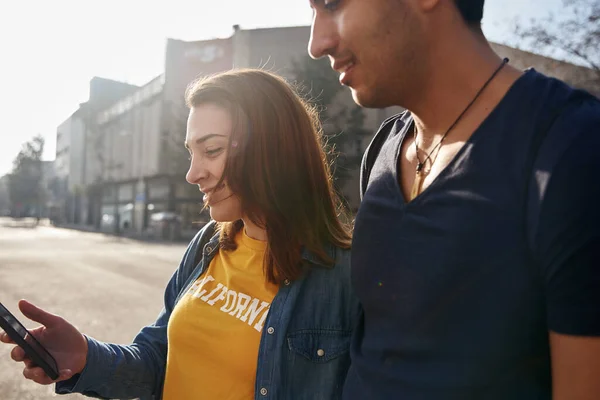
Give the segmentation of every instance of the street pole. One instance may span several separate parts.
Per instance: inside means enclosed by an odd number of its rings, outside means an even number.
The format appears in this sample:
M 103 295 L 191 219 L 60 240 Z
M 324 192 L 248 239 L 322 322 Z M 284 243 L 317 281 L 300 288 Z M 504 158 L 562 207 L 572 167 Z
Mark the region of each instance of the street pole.
M 89 207 L 90 198 L 89 189 L 87 183 L 87 145 L 90 134 L 91 127 L 92 121 L 92 116 L 91 107 L 88 101 L 85 105 L 85 122 L 83 142 L 82 151 L 82 172 L 81 187 L 84 189 L 82 194 L 86 201 L 84 203 L 86 209 L 84 213 L 80 209 L 80 214 L 85 214 L 85 221 L 81 221 L 83 225 L 87 225 L 90 220 L 90 205 Z
M 114 226 L 114 233 L 117 235 L 121 234 L 120 233 L 120 225 L 119 204 L 119 187 L 118 183 L 114 180 L 115 203 L 114 201 L 114 219 L 115 223 Z

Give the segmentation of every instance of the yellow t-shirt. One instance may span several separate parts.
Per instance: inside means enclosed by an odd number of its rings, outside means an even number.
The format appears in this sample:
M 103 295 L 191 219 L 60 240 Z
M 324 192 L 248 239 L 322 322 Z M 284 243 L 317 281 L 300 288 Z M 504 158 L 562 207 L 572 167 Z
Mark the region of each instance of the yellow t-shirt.
M 211 262 L 207 270 L 191 287 L 174 308 L 168 326 L 168 350 L 163 400 L 207 399 L 253 399 L 259 347 L 262 329 L 271 303 L 278 290 L 278 286 L 267 282 L 263 269 L 266 242 L 251 239 L 242 231 L 236 237 L 237 249 L 233 251 L 220 250 Z

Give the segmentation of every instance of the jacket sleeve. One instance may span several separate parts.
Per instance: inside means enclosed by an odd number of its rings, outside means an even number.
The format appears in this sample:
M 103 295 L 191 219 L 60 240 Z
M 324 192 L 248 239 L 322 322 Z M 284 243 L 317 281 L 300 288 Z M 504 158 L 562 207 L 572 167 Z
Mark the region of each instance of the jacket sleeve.
M 164 307 L 154 323 L 141 329 L 130 345 L 120 345 L 102 342 L 87 336 L 88 346 L 87 362 L 83 371 L 68 380 L 57 383 L 55 390 L 57 394 L 80 393 L 89 397 L 126 399 L 133 398 L 149 399 L 160 398 L 165 372 L 167 349 L 167 328 L 169 319 L 179 294 L 196 265 L 195 257 L 201 243 L 205 243 L 213 223 L 209 223 L 197 234 L 188 247 L 178 269 L 172 276 L 164 292 Z

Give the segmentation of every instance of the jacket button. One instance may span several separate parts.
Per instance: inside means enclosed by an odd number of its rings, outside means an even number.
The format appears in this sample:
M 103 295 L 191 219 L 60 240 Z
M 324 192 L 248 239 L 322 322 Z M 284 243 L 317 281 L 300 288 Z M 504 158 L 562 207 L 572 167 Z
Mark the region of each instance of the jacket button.
M 320 357 L 324 356 L 325 355 L 325 351 L 322 349 L 318 349 L 317 351 L 317 355 Z
M 260 393 L 262 396 L 266 396 L 268 392 L 266 388 L 265 389 L 264 387 L 260 389 Z
M 209 253 L 213 252 L 212 251 L 212 247 L 208 246 L 206 248 L 206 252 Z
M 274 330 L 275 331 L 273 327 L 268 327 L 267 332 L 267 333 L 271 335 L 274 334 Z

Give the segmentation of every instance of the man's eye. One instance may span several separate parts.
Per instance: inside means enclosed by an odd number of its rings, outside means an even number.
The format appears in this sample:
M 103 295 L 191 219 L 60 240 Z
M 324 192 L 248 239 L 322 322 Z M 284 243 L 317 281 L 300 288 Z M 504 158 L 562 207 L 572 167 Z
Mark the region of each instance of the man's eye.
M 324 6 L 325 9 L 329 11 L 335 11 L 338 7 L 341 0 L 334 0 L 330 1 L 325 1 Z

